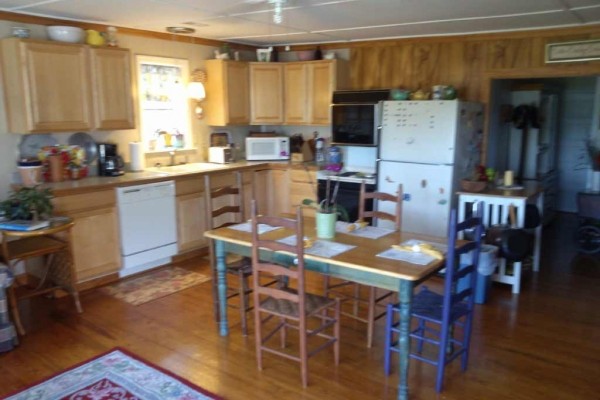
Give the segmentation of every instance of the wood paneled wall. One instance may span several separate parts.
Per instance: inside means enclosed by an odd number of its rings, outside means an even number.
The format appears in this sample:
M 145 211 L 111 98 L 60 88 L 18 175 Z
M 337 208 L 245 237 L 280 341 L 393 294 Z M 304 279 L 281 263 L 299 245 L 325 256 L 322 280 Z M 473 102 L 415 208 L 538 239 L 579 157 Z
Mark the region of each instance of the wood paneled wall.
M 516 32 L 493 34 L 444 37 L 416 38 L 356 44 L 351 50 L 351 83 L 353 88 L 358 89 L 389 88 L 400 87 L 411 90 L 422 89 L 429 92 L 432 85 L 439 84 L 456 86 L 460 99 L 488 103 L 491 78 L 502 78 L 555 77 L 569 76 L 600 75 L 600 61 L 545 64 L 545 46 L 549 43 L 576 41 L 600 38 L 600 24 L 591 27 Z

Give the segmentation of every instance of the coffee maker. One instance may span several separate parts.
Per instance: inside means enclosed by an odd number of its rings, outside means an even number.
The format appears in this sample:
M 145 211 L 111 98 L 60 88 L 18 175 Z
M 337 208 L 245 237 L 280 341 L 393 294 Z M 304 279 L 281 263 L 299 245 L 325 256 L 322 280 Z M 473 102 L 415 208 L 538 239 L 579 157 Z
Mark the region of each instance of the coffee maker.
M 98 143 L 98 176 L 118 176 L 124 174 L 124 163 L 122 157 L 117 154 L 117 145 L 110 143 Z

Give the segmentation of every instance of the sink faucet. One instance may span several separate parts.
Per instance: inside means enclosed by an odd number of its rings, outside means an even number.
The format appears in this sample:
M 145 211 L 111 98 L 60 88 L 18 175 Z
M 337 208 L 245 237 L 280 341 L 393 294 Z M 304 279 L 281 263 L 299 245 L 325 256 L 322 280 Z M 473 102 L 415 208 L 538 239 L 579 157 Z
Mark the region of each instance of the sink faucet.
M 187 162 L 187 155 L 184 160 L 184 161 L 177 163 L 176 162 L 176 157 L 177 151 L 175 150 L 171 150 L 173 151 L 169 151 L 170 160 L 168 166 L 173 166 L 181 164 L 186 164 Z

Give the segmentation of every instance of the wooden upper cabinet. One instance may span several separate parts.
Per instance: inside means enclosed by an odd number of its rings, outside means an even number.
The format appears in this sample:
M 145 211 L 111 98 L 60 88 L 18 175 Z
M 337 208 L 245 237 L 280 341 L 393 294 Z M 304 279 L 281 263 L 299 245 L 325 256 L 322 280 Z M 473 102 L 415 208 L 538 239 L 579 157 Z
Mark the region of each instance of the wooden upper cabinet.
M 333 91 L 347 86 L 338 60 L 322 60 L 324 61 L 294 62 L 285 64 L 285 125 L 330 125 L 330 107 Z
M 330 114 L 330 107 L 332 100 L 333 91 L 337 88 L 341 88 L 342 85 L 337 83 L 337 61 L 322 61 L 310 64 L 310 78 L 309 82 L 310 86 L 309 108 L 311 117 L 310 122 L 316 125 L 329 125 L 331 121 Z
M 6 110 L 9 131 L 19 133 L 28 133 L 62 131 L 89 130 L 93 128 L 92 102 L 88 50 L 87 46 L 63 43 L 10 38 L 2 40 L 2 63 Z
M 251 124 L 258 125 L 278 125 L 282 124 L 284 120 L 283 99 L 283 64 L 277 63 L 268 63 L 252 62 L 250 65 L 250 86 L 251 108 Z
M 17 133 L 59 132 L 77 131 L 125 129 L 134 128 L 133 103 L 130 57 L 127 49 L 93 48 L 86 45 L 16 38 L 2 39 L 2 62 L 6 110 L 9 131 Z
M 130 129 L 135 128 L 132 93 L 130 51 L 126 49 L 112 48 L 91 48 L 91 65 L 95 111 L 95 128 L 101 130 Z
M 231 125 L 247 125 L 250 121 L 249 71 L 248 62 L 224 60 L 205 60 L 205 66 L 207 73 L 206 91 L 207 95 L 206 100 L 203 104 L 204 108 L 204 114 L 208 125 L 222 126 Z
M 306 63 L 295 63 L 289 63 L 284 65 L 284 80 L 285 102 L 285 123 L 298 125 L 310 123 L 309 106 L 310 101 L 309 96 L 309 65 Z

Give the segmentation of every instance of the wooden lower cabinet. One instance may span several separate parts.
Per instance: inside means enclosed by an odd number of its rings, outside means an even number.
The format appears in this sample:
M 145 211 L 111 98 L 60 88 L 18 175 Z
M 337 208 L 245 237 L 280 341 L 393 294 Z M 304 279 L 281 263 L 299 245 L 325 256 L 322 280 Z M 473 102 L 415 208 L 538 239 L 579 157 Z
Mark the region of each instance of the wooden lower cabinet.
M 290 186 L 289 177 L 289 171 L 287 170 L 274 169 L 270 171 L 270 181 L 268 209 L 270 214 L 277 215 L 284 213 L 289 212 L 290 208 L 289 203 L 289 190 Z
M 120 246 L 120 239 L 118 227 L 118 217 L 114 189 L 110 189 L 88 193 L 63 196 L 56 196 L 55 201 L 55 214 L 64 215 L 74 218 L 75 224 L 72 231 L 72 244 L 76 274 L 76 279 L 78 284 L 112 275 L 108 280 L 118 279 L 118 272 L 121 267 Z
M 177 240 L 179 253 L 183 253 L 201 248 L 208 245 L 208 240 L 204 237 L 204 233 L 207 229 L 205 193 L 204 188 L 204 176 L 197 175 L 186 178 L 181 178 L 176 180 L 176 202 L 177 224 Z
M 205 180 L 204 175 L 198 175 L 176 180 L 176 197 L 178 236 L 178 249 L 180 253 L 198 250 L 207 246 L 209 242 L 204 236 L 204 232 L 209 229 L 207 210 L 208 205 L 205 196 Z M 246 171 L 242 172 L 244 211 L 243 220 L 249 219 L 251 215 L 250 203 L 253 198 L 257 198 L 259 211 L 266 214 L 269 196 L 268 186 L 269 170 Z M 235 184 L 235 174 L 231 172 L 210 175 L 211 189 Z M 229 221 L 217 220 L 218 225 Z M 217 207 L 227 205 L 223 203 L 213 205 Z
M 88 288 L 118 279 L 121 266 L 119 225 L 115 191 L 113 187 L 85 193 L 58 195 L 54 198 L 55 214 L 73 217 L 75 224 L 72 233 L 73 249 L 77 283 L 80 288 Z M 277 215 L 282 213 L 295 212 L 295 207 L 301 203 L 304 198 L 311 198 L 315 196 L 316 172 L 282 167 L 242 171 L 244 198 L 244 221 L 251 217 L 251 199 L 257 199 L 259 213 Z M 177 241 L 180 254 L 206 248 L 210 242 L 203 235 L 209 227 L 207 216 L 207 203 L 205 197 L 205 175 L 178 176 L 176 183 Z M 235 174 L 231 172 L 210 174 L 211 187 L 217 187 L 235 184 Z M 312 210 L 308 209 L 304 213 L 311 215 Z
M 256 199 L 257 203 L 258 212 L 264 214 L 269 213 L 270 174 L 270 170 L 266 169 L 246 172 L 245 171 L 243 180 L 244 184 L 245 212 L 245 218 L 248 219 L 251 217 L 251 200 Z
M 301 205 L 304 199 L 310 199 L 317 200 L 317 184 L 316 171 L 292 168 L 290 171 L 290 195 L 289 202 L 290 212 L 296 212 L 296 208 Z M 308 207 L 304 209 L 304 215 L 314 216 L 315 210 Z

